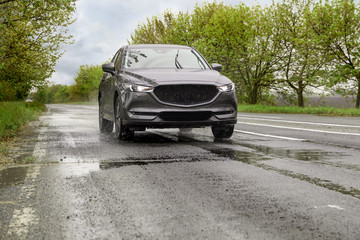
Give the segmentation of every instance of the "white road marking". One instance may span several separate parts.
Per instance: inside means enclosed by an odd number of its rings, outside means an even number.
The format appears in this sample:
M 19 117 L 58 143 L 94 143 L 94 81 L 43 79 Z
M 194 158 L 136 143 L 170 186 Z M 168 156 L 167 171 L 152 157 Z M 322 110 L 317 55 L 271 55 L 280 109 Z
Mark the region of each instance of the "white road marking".
M 267 127 L 277 128 L 286 129 L 294 130 L 307 131 L 314 132 L 325 133 L 332 134 L 347 135 L 356 136 L 360 136 L 360 133 L 354 133 L 336 132 L 328 131 L 312 129 L 300 128 L 291 127 L 279 126 L 272 125 L 266 124 L 251 123 L 245 122 L 238 122 L 240 121 L 236 122 L 239 124 L 240 123 L 246 125 L 260 126 Z
M 13 215 L 11 220 L 9 224 L 9 228 L 7 234 L 12 240 L 14 238 L 19 239 L 27 239 L 27 234 L 31 226 L 39 222 L 39 218 L 36 214 L 34 209 L 30 206 L 26 206 L 19 209 L 14 209 Z M 41 166 L 37 165 L 32 168 L 29 168 L 24 181 L 26 183 L 21 187 L 19 198 L 26 204 L 28 204 L 28 200 L 35 194 L 36 187 L 35 180 L 40 173 Z
M 344 210 L 344 208 L 339 207 L 341 206 L 333 205 L 328 205 L 328 207 L 333 208 L 340 210 Z
M 238 130 L 234 130 L 234 132 L 243 133 L 253 135 L 266 137 L 282 139 L 286 140 L 295 141 L 306 141 L 308 140 L 302 139 L 294 138 L 279 136 L 273 135 L 263 134 L 252 132 Z
M 30 169 L 29 167 L 25 178 L 24 183 L 20 191 L 19 198 L 20 200 L 24 201 L 25 205 L 19 209 L 14 209 L 13 215 L 11 220 L 10 220 L 8 232 L 7 233 L 10 238 L 23 239 L 27 239 L 27 234 L 31 226 L 39 222 L 39 218 L 36 214 L 35 210 L 30 206 L 25 206 L 28 204 L 28 200 L 34 195 L 36 190 L 36 186 L 35 181 L 40 173 L 41 166 L 36 165 Z M 46 156 L 46 144 L 47 136 L 46 132 L 48 128 L 46 127 L 40 127 L 39 132 L 38 139 L 33 151 L 33 155 L 38 162 Z M 19 202 L 15 205 L 21 205 Z
M 33 151 L 33 155 L 38 161 L 44 158 L 46 154 L 46 146 L 45 146 L 47 138 L 47 134 L 45 134 L 47 127 L 41 127 L 39 131 L 38 140 L 35 146 Z
M 345 209 L 339 206 L 335 205 L 326 205 L 324 206 L 319 206 L 321 207 L 315 206 L 314 207 L 315 209 L 322 208 L 331 208 L 339 210 L 345 210 Z
M 277 117 L 263 116 L 257 116 L 245 115 L 241 115 L 237 118 L 244 118 L 257 119 L 255 118 L 264 119 L 281 119 L 281 117 Z
M 269 119 L 262 117 L 243 117 L 241 116 L 237 118 L 240 119 L 244 119 L 259 120 L 263 120 L 271 122 L 280 122 L 289 123 L 306 124 L 311 125 L 326 126 L 341 127 L 356 128 L 360 128 L 360 125 L 349 125 L 335 124 L 321 123 L 311 122 L 295 121 L 285 120 L 273 119 Z

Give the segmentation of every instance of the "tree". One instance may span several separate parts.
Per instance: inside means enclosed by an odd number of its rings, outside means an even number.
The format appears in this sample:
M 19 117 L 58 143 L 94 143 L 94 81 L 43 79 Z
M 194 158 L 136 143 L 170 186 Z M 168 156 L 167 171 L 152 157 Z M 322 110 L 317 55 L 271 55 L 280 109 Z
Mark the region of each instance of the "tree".
M 191 46 L 195 40 L 194 41 L 195 37 L 193 34 L 194 33 L 192 24 L 191 20 L 191 16 L 188 12 L 182 13 L 184 12 L 179 12 L 178 15 L 173 15 L 172 19 L 171 24 L 168 24 L 168 27 L 167 32 L 163 37 L 163 42 L 169 44 L 174 44 Z
M 90 101 L 97 98 L 98 89 L 100 82 L 103 73 L 101 65 L 81 65 L 77 74 L 77 75 L 74 80 L 75 80 L 75 85 L 71 90 L 70 94 L 73 99 L 78 99 L 82 101 Z
M 270 9 L 263 9 L 258 6 L 251 8 L 241 4 L 236 7 L 224 7 L 217 10 L 213 15 L 205 28 L 204 36 L 199 46 L 200 51 L 211 61 L 218 62 L 224 66 L 224 74 L 235 82 L 239 93 L 244 96 L 247 103 L 254 104 L 258 102 L 263 88 L 270 86 L 273 82 L 273 74 L 275 71 L 282 52 L 278 34 L 273 27 L 273 14 Z
M 62 103 L 72 101 L 72 102 L 83 101 L 92 101 L 97 100 L 98 89 L 100 82 L 103 73 L 101 65 L 81 65 L 75 78 L 75 84 L 70 86 L 56 84 L 40 86 L 35 94 L 34 93 L 33 99 L 44 103 Z
M 206 3 L 201 6 L 196 5 L 194 12 L 191 14 L 181 11 L 176 15 L 168 10 L 164 11 L 164 13 L 159 16 L 154 16 L 151 18 L 147 18 L 146 23 L 139 24 L 132 35 L 129 44 L 177 44 L 182 45 L 195 46 L 198 41 L 204 37 L 203 32 L 205 27 L 212 16 L 217 10 L 224 7 L 224 5 L 215 3 Z
M 297 105 L 304 108 L 304 92 L 310 92 L 310 87 L 317 88 L 324 84 L 321 80 L 321 76 L 325 69 L 325 64 L 329 62 L 326 50 L 320 53 L 321 49 L 318 48 L 318 42 L 316 36 L 312 30 L 311 22 L 310 19 L 313 0 L 284 0 L 283 2 L 275 5 L 276 19 L 276 26 L 282 34 L 282 43 L 285 54 L 280 63 L 279 70 L 277 73 L 277 79 L 279 83 L 278 87 L 283 88 L 283 83 L 293 90 L 297 97 Z
M 20 99 L 24 98 L 32 87 L 42 85 L 51 75 L 54 70 L 56 62 L 62 54 L 60 50 L 61 44 L 70 43 L 70 36 L 67 35 L 67 27 L 73 22 L 71 14 L 75 11 L 75 0 L 50 0 L 44 1 L 22 0 L 2 0 L 0 3 L 0 60 L 0 87 L 6 86 L 5 93 L 0 94 L 0 101 L 5 100 Z M 12 94 L 8 94 L 11 89 L 15 90 Z
M 137 28 L 131 36 L 131 44 L 161 44 L 165 43 L 165 38 L 168 31 L 171 28 L 173 20 L 173 15 L 170 11 L 166 11 L 160 16 L 154 16 L 151 18 L 147 18 L 146 23 L 139 24 Z
M 39 87 L 36 92 L 32 93 L 30 98 L 36 101 L 41 102 L 45 104 L 50 103 L 65 103 L 69 101 L 69 97 L 68 86 L 59 84 L 51 84 L 50 86 L 46 85 Z
M 312 21 L 313 29 L 319 37 L 321 46 L 332 55 L 333 59 L 332 77 L 331 78 L 328 86 L 341 88 L 339 92 L 345 95 L 356 95 L 356 102 L 355 107 L 360 108 L 360 4 L 356 5 L 353 0 L 326 0 L 323 5 L 321 1 L 315 5 Z

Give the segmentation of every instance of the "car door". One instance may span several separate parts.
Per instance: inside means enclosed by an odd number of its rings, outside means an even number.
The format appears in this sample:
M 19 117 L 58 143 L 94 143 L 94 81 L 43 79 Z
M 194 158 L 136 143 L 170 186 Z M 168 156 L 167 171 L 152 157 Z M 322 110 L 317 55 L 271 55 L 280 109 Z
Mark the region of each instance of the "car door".
M 113 116 L 112 111 L 113 113 L 112 98 L 112 83 L 115 76 L 115 74 L 108 73 L 104 73 L 100 84 L 101 94 L 102 97 L 101 98 L 102 109 L 103 113 L 112 117 Z M 120 51 L 117 51 L 113 58 L 112 57 L 111 63 L 115 64 L 115 62 Z
M 115 92 L 117 88 L 117 83 L 118 85 L 119 80 L 121 80 L 121 76 L 120 75 L 122 62 L 123 52 L 123 48 L 121 48 L 118 52 L 116 57 L 114 60 L 115 70 L 115 74 L 113 75 L 109 78 L 110 84 L 111 98 L 111 102 L 108 104 L 110 105 L 112 114 L 113 114 L 115 97 Z
M 109 113 L 106 107 L 106 93 L 108 90 L 109 85 L 109 81 L 108 78 L 109 78 L 111 74 L 109 73 L 104 72 L 102 78 L 100 82 L 99 91 L 100 96 L 99 99 L 99 104 L 101 108 L 100 110 L 104 115 L 109 114 Z

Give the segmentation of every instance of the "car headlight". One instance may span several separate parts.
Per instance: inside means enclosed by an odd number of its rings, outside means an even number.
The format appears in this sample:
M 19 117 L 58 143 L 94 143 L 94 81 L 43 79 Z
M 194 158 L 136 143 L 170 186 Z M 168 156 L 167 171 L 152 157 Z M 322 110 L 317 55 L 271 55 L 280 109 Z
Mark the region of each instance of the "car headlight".
M 124 84 L 124 88 L 133 92 L 149 92 L 153 91 L 153 87 L 151 86 L 146 86 L 130 84 Z
M 220 86 L 217 86 L 217 89 L 221 92 L 227 92 L 234 91 L 235 87 L 234 83 L 229 84 Z

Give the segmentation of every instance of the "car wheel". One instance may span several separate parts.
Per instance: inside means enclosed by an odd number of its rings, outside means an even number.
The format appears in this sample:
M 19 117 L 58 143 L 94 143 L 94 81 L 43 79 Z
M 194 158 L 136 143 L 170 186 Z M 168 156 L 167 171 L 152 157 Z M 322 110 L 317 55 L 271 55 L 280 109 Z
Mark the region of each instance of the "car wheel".
M 100 132 L 105 133 L 111 133 L 113 130 L 113 122 L 103 118 L 103 113 L 102 115 L 100 103 L 99 104 L 99 126 Z
M 129 129 L 124 126 L 123 127 L 120 111 L 121 113 L 121 106 L 120 97 L 117 97 L 115 104 L 115 112 L 114 110 L 115 116 L 115 134 L 118 139 L 123 140 L 131 140 L 134 134 L 134 132 L 129 130 Z
M 212 129 L 213 137 L 214 135 L 215 139 L 226 139 L 231 137 L 233 133 L 234 129 L 234 125 L 223 125 L 221 126 L 213 126 Z

